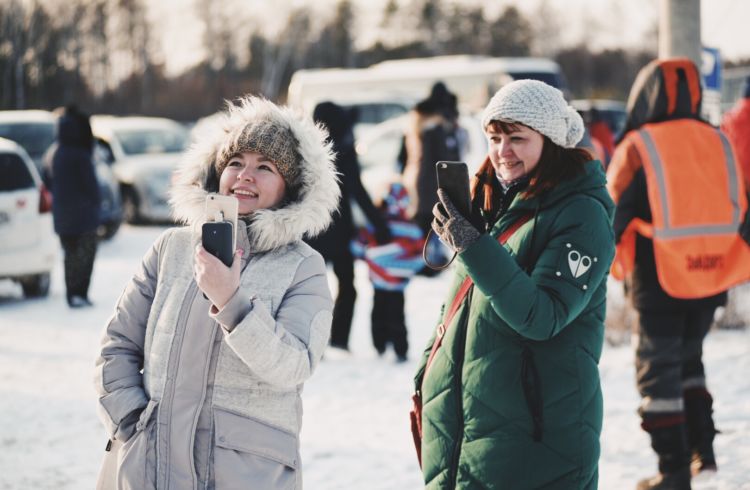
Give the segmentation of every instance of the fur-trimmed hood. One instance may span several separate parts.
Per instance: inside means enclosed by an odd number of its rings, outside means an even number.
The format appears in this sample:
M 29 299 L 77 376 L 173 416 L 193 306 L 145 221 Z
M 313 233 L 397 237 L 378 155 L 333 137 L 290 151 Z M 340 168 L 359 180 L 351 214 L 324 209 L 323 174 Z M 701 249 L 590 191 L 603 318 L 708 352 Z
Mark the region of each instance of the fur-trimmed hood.
M 334 155 L 325 130 L 306 117 L 287 107 L 280 107 L 265 99 L 248 95 L 235 103 L 228 102 L 225 111 L 199 127 L 193 143 L 180 162 L 170 196 L 170 203 L 175 220 L 199 228 L 205 220 L 205 199 L 208 193 L 218 191 L 218 182 L 214 168 L 218 152 L 225 141 L 252 121 L 262 119 L 289 128 L 299 143 L 297 149 L 301 159 L 301 183 L 296 199 L 279 208 L 255 211 L 248 227 L 248 232 L 253 252 L 266 251 L 301 239 L 306 235 L 313 238 L 329 226 L 339 204 L 340 194 L 334 163 Z

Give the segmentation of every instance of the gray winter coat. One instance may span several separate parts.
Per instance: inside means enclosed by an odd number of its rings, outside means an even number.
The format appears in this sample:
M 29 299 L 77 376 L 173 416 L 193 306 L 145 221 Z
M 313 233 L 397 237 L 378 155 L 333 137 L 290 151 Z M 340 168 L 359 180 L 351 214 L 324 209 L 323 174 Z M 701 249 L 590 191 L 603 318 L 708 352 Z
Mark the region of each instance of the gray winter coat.
M 312 374 L 328 341 L 333 303 L 327 284 L 325 265 L 320 255 L 300 240 L 303 234 L 324 230 L 338 201 L 338 191 L 329 148 L 323 144 L 325 134 L 311 123 L 258 99 L 249 99 L 240 107 L 231 109 L 219 132 L 207 131 L 185 158 L 172 200 L 176 216 L 193 226 L 166 231 L 146 254 L 140 269 L 126 288 L 107 327 L 96 369 L 100 416 L 113 442 L 100 474 L 99 488 L 139 489 L 296 489 L 302 486 L 299 448 L 302 408 L 300 395 L 304 381 Z M 256 117 L 267 117 L 290 127 L 298 138 L 303 162 L 303 186 L 299 199 L 279 209 L 259 211 L 247 229 L 240 225 L 237 235 L 238 247 L 245 249 L 239 290 L 218 313 L 202 295 L 193 278 L 193 254 L 200 235 L 206 184 L 215 149 L 224 139 Z

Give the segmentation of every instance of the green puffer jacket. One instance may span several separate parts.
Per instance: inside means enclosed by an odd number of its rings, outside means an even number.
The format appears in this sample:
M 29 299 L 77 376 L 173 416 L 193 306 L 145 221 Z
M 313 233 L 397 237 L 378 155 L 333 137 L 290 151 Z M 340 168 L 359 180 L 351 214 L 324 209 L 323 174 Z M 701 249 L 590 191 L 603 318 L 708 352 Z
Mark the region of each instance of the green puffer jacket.
M 422 458 L 425 483 L 428 489 L 596 489 L 598 476 L 599 441 L 603 411 L 598 365 L 603 343 L 606 291 L 606 279 L 615 248 L 611 222 L 615 208 L 605 188 L 605 177 L 599 161 L 587 162 L 584 174 L 563 183 L 540 197 L 525 199 L 518 196 L 490 232 L 459 255 L 456 276 L 443 309 L 447 310 L 467 273 L 476 283 L 451 323 L 426 377 L 421 384 L 425 363 L 434 339 L 430 339 L 415 380 L 423 396 L 423 427 Z M 495 239 L 523 215 L 534 216 L 513 234 L 503 247 Z M 530 275 L 523 271 L 530 264 Z

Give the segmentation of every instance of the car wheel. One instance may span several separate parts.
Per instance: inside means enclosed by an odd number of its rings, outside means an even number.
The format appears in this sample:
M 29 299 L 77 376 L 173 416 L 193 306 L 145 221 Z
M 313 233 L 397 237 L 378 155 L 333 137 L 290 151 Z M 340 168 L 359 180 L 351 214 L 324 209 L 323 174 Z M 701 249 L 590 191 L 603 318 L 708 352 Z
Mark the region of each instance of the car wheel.
M 119 229 L 121 222 L 120 220 L 112 221 L 100 224 L 97 230 L 97 237 L 101 240 L 108 240 L 114 237 Z
M 139 199 L 134 189 L 130 188 L 124 188 L 121 193 L 122 197 L 123 219 L 126 223 L 137 224 L 142 220 L 139 212 Z
M 50 273 L 43 273 L 21 280 L 21 284 L 23 292 L 26 297 L 45 297 L 48 295 L 50 287 Z

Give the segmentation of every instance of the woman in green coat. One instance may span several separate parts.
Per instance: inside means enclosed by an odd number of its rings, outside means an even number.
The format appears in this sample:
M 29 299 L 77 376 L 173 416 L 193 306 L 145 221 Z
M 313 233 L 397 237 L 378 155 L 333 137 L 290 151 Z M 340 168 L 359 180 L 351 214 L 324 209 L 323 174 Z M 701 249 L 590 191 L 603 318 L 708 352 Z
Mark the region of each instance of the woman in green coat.
M 583 122 L 557 89 L 536 80 L 518 80 L 500 88 L 484 111 L 482 123 L 489 142 L 489 154 L 472 184 L 472 217 L 464 218 L 442 190 L 437 191 L 441 200 L 434 208 L 433 231 L 458 254 L 455 276 L 441 314 L 442 323 L 426 348 L 415 380 L 422 399 L 422 468 L 427 489 L 596 489 L 598 478 L 599 441 L 603 412 L 598 363 L 603 345 L 607 274 L 615 250 L 611 223 L 614 207 L 606 190 L 603 166 L 586 151 L 574 148 L 583 135 Z M 462 284 L 469 286 L 464 300 L 455 300 Z M 445 315 L 455 301 L 457 310 L 449 321 Z

